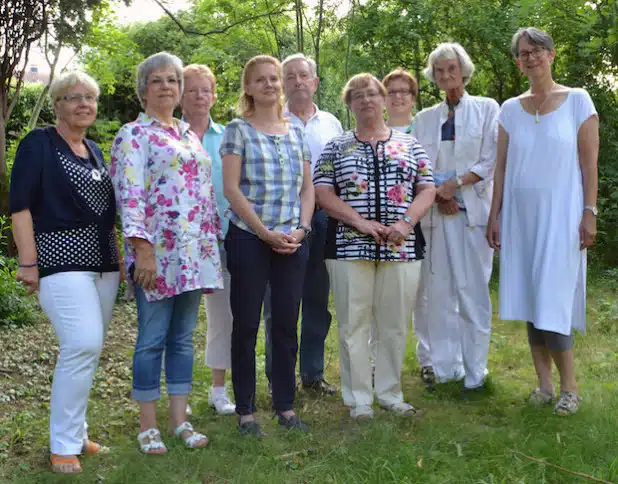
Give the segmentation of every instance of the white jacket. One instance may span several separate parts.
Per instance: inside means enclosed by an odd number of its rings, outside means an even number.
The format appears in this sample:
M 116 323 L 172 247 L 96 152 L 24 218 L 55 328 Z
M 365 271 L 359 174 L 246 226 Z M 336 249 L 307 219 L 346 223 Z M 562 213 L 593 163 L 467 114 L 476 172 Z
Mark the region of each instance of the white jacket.
M 456 171 L 458 176 L 462 176 L 470 170 L 483 179 L 475 184 L 462 187 L 461 192 L 470 226 L 483 226 L 487 225 L 493 191 L 493 178 L 496 158 L 499 106 L 495 100 L 489 98 L 474 96 L 465 93 L 455 108 L 455 130 L 454 151 L 456 159 Z M 448 116 L 448 107 L 445 101 L 423 110 L 415 116 L 411 135 L 416 137 L 426 151 L 431 161 L 435 164 L 441 140 L 441 128 Z M 433 209 L 437 210 L 434 205 L 422 221 L 422 226 L 433 227 Z

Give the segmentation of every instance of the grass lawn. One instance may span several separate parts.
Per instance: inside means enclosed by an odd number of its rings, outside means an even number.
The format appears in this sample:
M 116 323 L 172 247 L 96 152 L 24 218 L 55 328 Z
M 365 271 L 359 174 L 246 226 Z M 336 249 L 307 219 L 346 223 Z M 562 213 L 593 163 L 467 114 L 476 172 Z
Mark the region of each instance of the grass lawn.
M 170 451 L 164 456 L 146 456 L 139 453 L 136 437 L 138 430 L 138 408 L 130 399 L 131 356 L 135 332 L 135 307 L 125 303 L 118 305 L 90 401 L 89 422 L 91 438 L 111 447 L 111 455 L 82 458 L 83 474 L 71 478 L 50 473 L 48 461 L 48 416 L 50 383 L 56 354 L 53 332 L 47 322 L 36 327 L 0 330 L 0 483 L 205 483 L 228 482 L 253 483 L 358 483 L 564 483 L 593 481 L 567 472 L 580 473 L 609 482 L 618 482 L 618 368 L 616 280 L 602 279 L 589 285 L 589 335 L 576 339 L 577 373 L 584 401 L 580 413 L 568 418 L 553 416 L 551 407 L 535 408 L 526 403 L 526 396 L 536 386 L 523 323 L 495 321 L 489 360 L 490 380 L 488 393 L 463 401 L 459 399 L 460 384 L 445 384 L 430 393 L 420 381 L 415 355 L 415 338 L 410 330 L 403 380 L 405 399 L 424 410 L 423 419 L 404 419 L 377 409 L 373 422 L 353 423 L 339 397 L 317 399 L 298 393 L 298 408 L 313 430 L 307 435 L 286 432 L 273 421 L 264 374 L 263 338 L 259 338 L 258 378 L 258 404 L 261 422 L 268 436 L 260 441 L 238 437 L 235 416 L 220 417 L 206 404 L 211 372 L 204 366 L 205 320 L 202 314 L 196 339 L 194 390 L 190 401 L 195 413 L 191 419 L 196 429 L 207 432 L 212 442 L 208 449 L 187 451 L 177 439 L 163 435 Z M 336 323 L 327 340 L 327 380 L 338 384 L 338 353 Z M 166 399 L 160 403 L 160 429 L 167 429 Z

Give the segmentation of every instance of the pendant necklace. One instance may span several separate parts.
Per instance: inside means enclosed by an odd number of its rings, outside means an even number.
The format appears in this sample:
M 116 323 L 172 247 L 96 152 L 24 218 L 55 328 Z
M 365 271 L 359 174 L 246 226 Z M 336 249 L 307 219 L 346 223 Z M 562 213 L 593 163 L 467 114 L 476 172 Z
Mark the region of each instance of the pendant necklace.
M 535 123 L 538 124 L 540 123 L 539 111 L 541 110 L 545 103 L 549 98 L 549 95 L 553 90 L 556 84 L 554 81 L 549 91 L 547 91 L 545 99 L 543 101 L 540 106 L 536 109 L 535 118 Z

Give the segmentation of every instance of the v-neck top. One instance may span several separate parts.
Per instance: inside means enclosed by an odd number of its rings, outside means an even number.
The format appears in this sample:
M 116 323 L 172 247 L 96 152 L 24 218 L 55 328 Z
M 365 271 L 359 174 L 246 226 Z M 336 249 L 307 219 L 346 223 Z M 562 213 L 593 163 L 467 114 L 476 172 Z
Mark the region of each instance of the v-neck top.
M 100 148 L 91 140 L 85 140 L 90 156 L 88 165 L 75 154 L 53 126 L 31 131 L 19 144 L 11 174 L 10 211 L 15 213 L 28 209 L 32 214 L 39 272 L 41 278 L 58 272 L 77 271 L 111 272 L 119 270 L 114 228 L 116 212 L 113 188 Z M 93 169 L 99 173 L 93 177 Z

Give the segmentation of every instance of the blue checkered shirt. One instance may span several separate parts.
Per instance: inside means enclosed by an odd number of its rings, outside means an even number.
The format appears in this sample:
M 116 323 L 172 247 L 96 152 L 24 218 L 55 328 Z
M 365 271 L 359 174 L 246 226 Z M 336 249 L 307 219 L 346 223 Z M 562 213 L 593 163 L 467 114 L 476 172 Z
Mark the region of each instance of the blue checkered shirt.
M 243 119 L 235 119 L 226 126 L 220 149 L 220 156 L 232 154 L 240 156 L 242 163 L 240 182 L 240 190 L 252 205 L 253 209 L 267 229 L 289 233 L 296 229 L 300 221 L 300 193 L 303 181 L 303 163 L 310 163 L 311 155 L 302 130 L 298 127 L 289 124 L 289 132 L 284 135 L 271 135 L 260 132 Z M 231 208 L 226 211 L 231 223 L 246 231 L 253 232 L 241 218 Z

